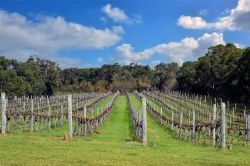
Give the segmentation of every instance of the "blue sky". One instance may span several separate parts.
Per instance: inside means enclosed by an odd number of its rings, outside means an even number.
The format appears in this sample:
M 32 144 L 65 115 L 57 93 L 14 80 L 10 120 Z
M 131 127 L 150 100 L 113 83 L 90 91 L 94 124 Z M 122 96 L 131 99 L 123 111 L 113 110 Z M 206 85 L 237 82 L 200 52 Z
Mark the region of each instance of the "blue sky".
M 180 64 L 186 61 L 195 60 L 200 56 L 204 55 L 208 47 L 219 44 L 224 44 L 228 42 L 234 43 L 239 47 L 245 47 L 250 45 L 250 4 L 249 0 L 168 0 L 155 1 L 151 0 L 141 1 L 83 1 L 77 0 L 67 1 L 51 0 L 53 1 L 41 0 L 28 1 L 16 0 L 10 0 L 6 1 L 0 0 L 0 55 L 24 61 L 31 55 L 37 55 L 40 57 L 56 61 L 62 68 L 71 67 L 98 67 L 104 64 L 112 64 L 117 62 L 123 65 L 133 62 L 153 66 L 158 63 L 163 63 L 176 62 Z

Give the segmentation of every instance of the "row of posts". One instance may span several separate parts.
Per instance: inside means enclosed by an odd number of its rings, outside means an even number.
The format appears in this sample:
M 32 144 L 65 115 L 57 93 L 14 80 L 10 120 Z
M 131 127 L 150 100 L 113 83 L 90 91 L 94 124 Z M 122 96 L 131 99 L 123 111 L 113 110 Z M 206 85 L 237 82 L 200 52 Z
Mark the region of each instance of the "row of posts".
M 68 95 L 67 99 L 68 105 L 68 138 L 71 139 L 73 138 L 73 130 L 72 115 L 72 109 L 73 111 L 72 104 L 72 95 Z M 88 118 L 87 117 L 87 108 L 85 104 L 84 106 L 83 115 L 84 119 Z M 85 135 L 87 131 L 87 126 L 85 125 L 84 131 L 85 129 Z M 107 106 L 107 108 L 112 104 L 110 103 L 108 103 Z M 92 112 L 92 119 L 93 117 L 93 110 Z M 97 112 L 99 111 L 97 107 Z
M 0 102 L 1 110 L 1 132 L 2 134 L 6 134 L 6 125 L 7 121 L 6 116 L 6 106 L 7 100 L 5 96 L 5 93 L 1 93 L 1 104 Z M 69 138 L 72 138 L 73 129 L 72 128 L 72 95 L 68 95 L 68 132 Z M 33 103 L 33 99 L 31 99 L 31 114 L 30 127 L 30 131 L 33 131 L 33 125 L 34 118 L 33 114 L 34 108 Z M 84 108 L 84 115 L 86 118 L 86 105 Z M 63 107 L 62 105 L 61 108 L 61 112 L 62 114 Z M 48 113 L 50 117 L 50 107 Z M 60 123 L 62 124 L 62 117 Z M 48 125 L 50 128 L 50 124 Z M 50 123 L 50 121 L 48 122 Z
M 225 148 L 226 146 L 226 107 L 225 103 L 222 103 L 221 106 L 221 127 L 220 140 L 220 144 L 221 148 Z M 216 104 L 213 104 L 213 115 L 212 124 L 213 126 L 212 135 L 213 144 L 215 147 L 216 143 L 216 117 L 217 113 L 216 110 Z M 193 141 L 195 141 L 196 135 L 196 114 L 194 110 L 193 111 L 193 115 L 192 120 L 193 118 L 192 125 L 192 137 Z M 246 122 L 247 136 L 247 140 L 250 141 L 250 115 L 247 115 L 246 118 Z M 182 111 L 180 114 L 180 137 L 182 134 L 183 114 L 183 112 Z M 171 119 L 172 123 L 171 126 L 171 130 L 174 130 L 174 113 L 172 110 Z M 162 107 L 160 111 L 162 117 Z
M 221 106 L 221 141 L 221 147 L 224 148 L 226 147 L 226 111 L 225 113 L 226 108 L 225 103 L 222 103 Z M 1 133 L 4 134 L 6 133 L 6 105 L 7 99 L 6 101 L 5 93 L 1 93 L 1 112 L 2 118 Z M 145 145 L 147 142 L 147 126 L 146 105 L 146 99 L 144 96 L 142 99 L 142 108 L 143 128 L 143 138 L 142 140 Z M 73 138 L 72 109 L 72 95 L 68 95 L 68 134 L 69 138 Z M 216 120 L 216 104 L 213 104 L 213 129 L 212 133 L 213 141 L 213 145 L 217 144 L 216 143 L 216 130 L 215 126 Z M 249 141 L 250 139 L 250 115 L 248 115 L 246 119 L 247 137 Z M 31 100 L 31 114 L 32 112 L 31 121 L 31 131 L 33 131 L 33 123 L 32 123 L 34 118 L 33 115 L 33 109 L 34 111 L 33 104 L 32 105 L 33 100 Z M 193 141 L 195 138 L 195 111 L 193 111 L 193 124 L 192 122 L 193 128 Z M 172 111 L 172 125 L 171 127 L 173 131 L 174 123 L 173 125 L 174 118 L 174 114 Z M 182 125 L 183 117 L 183 111 L 180 116 L 180 125 Z M 86 105 L 84 108 L 84 116 L 86 119 Z M 162 113 L 162 108 L 161 110 L 161 115 Z
M 221 106 L 221 137 L 220 143 L 221 141 L 221 148 L 225 148 L 226 146 L 226 120 L 225 107 L 225 103 L 222 103 Z M 215 147 L 216 143 L 216 104 L 213 104 L 213 122 L 212 120 L 213 126 L 212 134 L 213 144 Z M 192 137 L 194 143 L 196 136 L 196 115 L 194 109 L 193 111 L 193 115 L 192 120 L 193 118 L 192 125 Z M 183 112 L 182 111 L 180 114 L 180 138 L 182 134 Z M 173 121 L 174 123 L 174 114 L 172 111 L 172 124 L 171 128 L 173 131 L 174 126 Z
M 143 133 L 142 142 L 145 146 L 147 143 L 147 121 L 146 106 L 146 98 L 147 97 L 143 96 L 142 101 L 142 124 L 143 122 L 142 127 Z
M 1 109 L 0 107 L 1 111 L 1 120 L 2 118 L 1 123 L 2 121 L 1 126 L 1 133 L 4 134 L 6 133 L 7 127 L 6 109 L 7 107 L 7 100 L 5 94 L 6 93 L 1 93 L 1 99 L 0 103 Z M 31 110 L 30 123 L 29 121 L 30 129 L 31 133 L 34 129 L 34 119 L 35 121 L 34 114 L 34 101 L 31 97 L 30 106 L 31 104 L 30 112 Z M 60 120 L 60 125 L 64 124 L 63 123 L 63 105 L 61 105 L 60 111 L 61 115 Z M 48 104 L 47 102 L 48 108 L 48 115 L 50 118 L 51 110 L 49 100 L 47 100 Z M 51 123 L 49 119 L 48 124 L 48 129 L 50 130 Z M 39 104 L 38 106 L 38 111 L 39 109 Z M 23 111 L 24 109 L 25 111 L 25 106 L 24 107 Z M 25 105 L 25 103 L 23 104 Z
M 6 108 L 7 100 L 5 94 L 6 93 L 1 93 L 1 99 L 0 103 L 1 109 L 1 132 L 2 134 L 6 134 L 6 127 L 7 123 L 6 112 Z M 72 95 L 68 95 L 67 97 L 68 109 L 68 137 L 71 138 L 72 138 L 73 134 L 72 113 L 73 109 L 72 102 Z M 30 127 L 30 131 L 33 131 L 33 129 L 34 123 L 33 125 L 34 118 L 33 111 L 34 113 L 34 108 L 33 99 L 31 99 L 31 112 Z M 61 105 L 61 113 L 60 124 L 62 125 L 62 119 L 63 113 L 62 115 L 63 109 L 63 105 Z M 87 109 L 85 104 L 83 112 L 84 114 L 84 118 L 86 118 L 86 115 Z M 48 112 L 49 117 L 50 115 L 50 109 L 49 100 L 48 102 L 48 107 L 49 105 Z M 50 124 L 48 124 L 49 128 L 47 129 L 50 129 Z M 51 121 L 47 122 L 50 123 L 50 122 Z M 86 131 L 86 128 L 85 129 Z

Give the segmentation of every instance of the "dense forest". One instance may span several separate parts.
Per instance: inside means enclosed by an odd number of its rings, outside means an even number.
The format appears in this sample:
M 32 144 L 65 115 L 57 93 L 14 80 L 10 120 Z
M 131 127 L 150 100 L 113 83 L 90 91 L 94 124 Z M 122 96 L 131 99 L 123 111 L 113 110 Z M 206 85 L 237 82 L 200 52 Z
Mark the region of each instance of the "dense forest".
M 157 65 L 153 68 L 146 66 L 135 64 L 131 64 L 126 66 L 122 66 L 116 63 L 111 65 L 104 65 L 99 68 L 84 68 L 80 69 L 76 68 L 60 69 L 56 63 L 51 61 L 37 58 L 31 56 L 26 62 L 20 62 L 16 60 L 0 57 L 0 91 L 5 91 L 9 96 L 34 95 L 51 95 L 57 92 L 78 92 L 82 91 L 89 92 L 93 91 L 100 92 L 105 92 L 110 90 L 114 91 L 118 90 L 122 91 L 145 90 L 152 89 L 169 90 L 174 89 L 202 94 L 209 94 L 215 96 L 219 96 L 228 99 L 250 103 L 250 48 L 241 49 L 231 44 L 219 45 L 209 48 L 207 54 L 199 58 L 198 61 L 190 62 L 185 62 L 181 67 L 176 63 L 165 64 L 163 63 Z

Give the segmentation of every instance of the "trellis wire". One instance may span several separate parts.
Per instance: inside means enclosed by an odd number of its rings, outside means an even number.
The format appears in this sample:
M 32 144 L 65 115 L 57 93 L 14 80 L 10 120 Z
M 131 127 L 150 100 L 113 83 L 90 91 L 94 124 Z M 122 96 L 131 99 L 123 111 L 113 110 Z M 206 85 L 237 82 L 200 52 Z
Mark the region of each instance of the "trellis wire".
M 249 124 L 247 120 L 249 121 L 250 115 L 246 116 L 245 121 L 242 120 L 243 115 L 239 114 L 235 115 L 234 112 L 230 117 L 230 113 L 226 112 L 225 103 L 220 103 L 221 107 L 220 111 L 216 111 L 216 104 L 213 104 L 213 106 L 207 106 L 205 107 L 200 104 L 201 100 L 198 102 L 192 99 L 188 99 L 180 94 L 172 92 L 165 93 L 155 92 L 147 92 L 149 93 L 144 93 L 150 101 L 160 106 L 162 108 L 159 110 L 157 110 L 148 103 L 147 108 L 151 116 L 152 116 L 160 123 L 174 131 L 172 132 L 181 139 L 188 141 L 192 141 L 196 143 L 210 144 L 224 148 L 225 148 L 225 144 L 237 144 L 248 145 L 250 140 L 249 128 L 250 128 Z M 162 115 L 161 110 L 165 112 L 165 116 Z M 189 112 L 193 112 L 193 119 L 191 119 L 191 113 Z M 224 114 L 218 114 L 221 112 Z

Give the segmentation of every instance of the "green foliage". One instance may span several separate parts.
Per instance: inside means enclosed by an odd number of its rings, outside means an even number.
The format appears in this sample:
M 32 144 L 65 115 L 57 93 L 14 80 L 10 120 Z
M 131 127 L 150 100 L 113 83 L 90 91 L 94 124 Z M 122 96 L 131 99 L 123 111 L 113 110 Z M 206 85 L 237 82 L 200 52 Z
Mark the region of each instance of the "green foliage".
M 153 70 L 148 66 L 144 66 L 135 64 L 131 64 L 127 66 L 121 66 L 117 63 L 112 65 L 104 65 L 100 68 L 80 69 L 71 68 L 69 69 L 65 69 L 61 71 L 61 85 L 60 89 L 64 91 L 69 91 L 71 92 L 79 90 L 88 90 L 87 88 L 83 88 L 82 85 L 90 86 L 90 89 L 99 92 L 106 92 L 110 90 L 115 91 L 119 90 L 122 92 L 131 91 L 136 89 L 140 90 L 149 89 L 151 86 L 151 82 Z
M 157 65 L 153 69 L 149 67 L 132 63 L 126 66 L 122 66 L 117 63 L 103 66 L 99 68 L 84 68 L 80 69 L 74 68 L 60 70 L 55 62 L 44 60 L 38 58 L 30 57 L 26 62 L 22 63 L 15 60 L 0 57 L 0 91 L 6 91 L 10 96 L 21 95 L 39 95 L 44 94 L 51 95 L 58 91 L 69 92 L 77 92 L 81 91 L 90 92 L 94 91 L 99 92 L 116 91 L 127 92 L 136 90 L 140 91 L 153 89 L 168 90 L 176 89 L 193 92 L 201 94 L 209 94 L 215 96 L 219 96 L 228 99 L 250 103 L 249 86 L 249 63 L 250 49 L 241 49 L 229 43 L 225 45 L 219 45 L 209 48 L 208 53 L 194 62 L 186 62 L 180 67 L 175 63 L 166 64 L 162 63 Z
M 63 69 L 64 70 L 59 69 L 56 63 L 48 60 L 42 60 L 38 58 L 31 57 L 24 63 L 2 57 L 0 57 L 0 71 L 3 72 L 0 76 L 1 82 L 1 91 L 9 92 L 7 94 L 11 96 L 19 95 L 43 95 L 41 94 L 52 95 L 57 91 L 72 92 L 77 92 L 81 91 L 90 92 L 94 91 L 99 92 L 106 92 L 110 90 L 115 91 L 119 90 L 123 92 L 138 90 L 147 90 L 156 87 L 163 89 L 171 89 L 176 88 L 177 83 L 176 78 L 176 72 L 179 68 L 176 63 L 166 64 L 160 64 L 153 69 L 148 66 L 139 65 L 133 63 L 127 66 L 121 66 L 117 63 L 109 65 L 104 65 L 100 68 L 79 69 L 75 68 Z M 12 86 L 6 86 L 7 82 L 3 82 L 5 76 L 4 72 L 10 69 L 15 70 L 16 75 L 12 77 L 20 77 L 18 81 L 14 82 Z M 20 86 L 16 83 L 21 80 L 24 88 L 21 88 L 17 93 L 16 88 L 11 88 L 14 86 Z
M 156 85 L 157 84 L 158 89 L 169 90 L 173 89 L 178 86 L 177 85 L 176 74 L 179 69 L 179 67 L 177 63 L 164 64 L 162 63 L 155 66 L 155 74 L 154 76 Z
M 15 70 L 11 69 L 8 69 L 4 71 L 0 71 L 0 76 L 1 88 L 1 92 L 4 89 L 7 94 L 11 96 L 17 95 L 22 96 L 20 95 L 30 94 L 31 92 L 31 86 L 26 82 L 24 77 L 18 76 L 17 75 Z
M 204 56 L 200 58 L 197 62 L 187 62 L 183 64 L 178 73 L 178 81 L 180 89 L 186 91 L 190 91 L 202 94 L 210 94 L 214 96 L 219 96 L 228 99 L 244 102 L 250 103 L 248 96 L 249 96 L 249 80 L 247 80 L 249 73 L 249 58 L 248 60 L 249 52 L 248 48 L 244 53 L 244 49 L 238 48 L 232 44 L 225 45 L 220 45 L 209 48 L 208 53 Z
M 195 62 L 185 62 L 179 71 L 177 75 L 178 75 L 178 78 L 177 78 L 179 86 L 180 89 L 184 89 L 186 91 L 191 91 L 196 92 L 196 90 L 195 88 L 197 84 L 197 82 L 195 78 L 196 74 L 196 72 L 195 68 L 197 63 Z
M 31 56 L 26 62 L 22 63 L 15 60 L 7 59 L 3 57 L 0 57 L 0 91 L 3 91 L 7 93 L 7 95 L 11 96 L 34 95 L 48 94 L 52 94 L 56 91 L 59 86 L 59 69 L 55 63 L 50 61 L 44 60 L 40 60 L 39 58 L 35 59 Z
M 227 44 L 226 46 L 222 45 L 220 45 L 213 47 L 209 49 L 209 53 L 205 56 L 200 58 L 196 67 L 196 77 L 198 81 L 198 88 L 200 91 L 209 92 L 213 94 L 214 95 L 219 94 L 220 96 L 225 95 L 223 96 L 231 95 L 232 94 L 228 94 L 230 90 L 230 84 L 232 80 L 232 75 L 237 68 L 237 65 L 238 61 L 242 54 L 242 50 L 238 48 L 231 44 Z
M 238 87 L 237 87 L 239 94 L 241 100 L 250 103 L 250 47 L 244 51 L 243 56 L 239 59 L 237 72 L 238 80 Z
M 32 95 L 41 95 L 46 89 L 46 87 L 44 81 L 40 78 L 36 76 L 34 76 L 34 73 L 30 70 L 26 70 L 24 75 L 27 81 L 30 85 L 32 90 Z
M 43 60 L 37 59 L 36 64 L 39 66 L 37 67 L 38 71 L 37 72 L 44 82 L 46 86 L 46 92 L 44 93 L 51 95 L 58 90 L 58 89 L 60 85 L 60 70 L 57 64 L 54 62 L 47 60 Z

